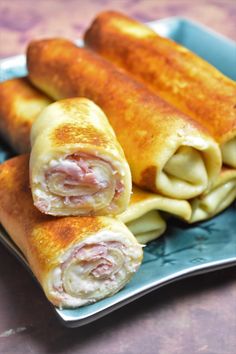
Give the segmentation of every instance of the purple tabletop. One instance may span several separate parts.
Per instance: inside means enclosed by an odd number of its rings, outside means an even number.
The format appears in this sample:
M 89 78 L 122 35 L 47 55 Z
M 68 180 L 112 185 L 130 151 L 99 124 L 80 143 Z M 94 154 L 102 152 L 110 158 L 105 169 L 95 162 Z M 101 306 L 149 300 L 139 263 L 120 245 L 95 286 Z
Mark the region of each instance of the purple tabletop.
M 41 354 L 53 353 L 70 354 L 79 353 L 90 354 L 140 354 L 235 354 L 236 343 L 236 267 L 184 280 L 153 292 L 99 320 L 86 326 L 74 329 L 65 328 L 58 320 L 41 290 L 23 266 L 0 244 L 0 354 L 30 353 Z M 121 10 L 141 21 L 148 21 L 173 16 L 181 16 L 196 20 L 229 37 L 236 40 L 236 0 L 199 0 L 195 2 L 186 0 L 171 1 L 161 0 L 60 0 L 1 0 L 0 5 L 0 58 L 25 52 L 26 45 L 32 39 L 43 37 L 61 36 L 74 39 L 80 37 L 97 12 L 107 9 Z

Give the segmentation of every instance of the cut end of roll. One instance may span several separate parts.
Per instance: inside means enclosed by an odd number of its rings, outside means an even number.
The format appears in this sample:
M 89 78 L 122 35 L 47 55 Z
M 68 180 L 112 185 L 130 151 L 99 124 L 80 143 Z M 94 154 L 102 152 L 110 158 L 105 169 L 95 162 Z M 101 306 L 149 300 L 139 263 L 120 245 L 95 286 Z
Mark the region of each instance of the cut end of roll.
M 120 232 L 102 230 L 100 233 L 87 238 L 84 242 L 75 245 L 62 255 L 59 261 L 60 265 L 50 271 L 45 285 L 48 298 L 55 305 L 61 308 L 71 308 L 83 306 L 113 295 L 126 285 L 137 270 L 142 260 L 142 247 L 137 242 L 131 233 L 126 232 L 123 236 Z
M 131 190 L 131 173 L 123 152 L 105 115 L 101 109 L 90 100 L 83 98 L 74 98 L 58 101 L 47 107 L 38 118 L 32 128 L 31 137 L 32 147 L 30 159 L 30 181 L 34 204 L 42 213 L 56 216 L 103 215 L 115 215 L 123 211 L 128 206 Z
M 100 215 L 104 212 L 104 208 L 108 208 L 110 214 L 115 214 L 121 210 L 117 201 L 121 194 L 124 193 L 124 184 L 122 178 L 110 162 L 88 154 L 79 153 L 77 154 L 72 154 L 57 160 L 51 160 L 43 175 L 39 176 L 36 175 L 32 180 L 34 204 L 41 212 L 52 215 Z

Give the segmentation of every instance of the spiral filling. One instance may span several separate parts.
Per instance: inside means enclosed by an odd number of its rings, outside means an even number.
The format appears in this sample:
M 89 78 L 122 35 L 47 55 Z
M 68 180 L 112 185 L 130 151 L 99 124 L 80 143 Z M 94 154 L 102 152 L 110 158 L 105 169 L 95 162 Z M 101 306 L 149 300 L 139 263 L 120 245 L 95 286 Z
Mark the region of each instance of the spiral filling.
M 43 187 L 35 192 L 37 199 L 35 202 L 36 207 L 45 213 L 50 213 L 51 208 L 62 208 L 65 206 L 72 209 L 76 208 L 80 209 L 80 215 L 91 213 L 109 206 L 111 209 L 114 208 L 114 202 L 124 190 L 124 186 L 120 175 L 109 162 L 97 157 L 92 156 L 85 154 L 72 154 L 60 160 L 55 160 L 51 161 L 45 173 Z
M 60 306 L 73 307 L 81 306 L 98 300 L 105 297 L 110 296 L 119 290 L 128 282 L 132 275 L 137 269 L 140 263 L 141 249 L 141 245 L 126 244 L 122 242 L 109 240 L 108 241 L 86 242 L 76 246 L 65 255 L 61 261 L 59 266 L 53 270 L 49 285 L 51 293 L 58 299 Z

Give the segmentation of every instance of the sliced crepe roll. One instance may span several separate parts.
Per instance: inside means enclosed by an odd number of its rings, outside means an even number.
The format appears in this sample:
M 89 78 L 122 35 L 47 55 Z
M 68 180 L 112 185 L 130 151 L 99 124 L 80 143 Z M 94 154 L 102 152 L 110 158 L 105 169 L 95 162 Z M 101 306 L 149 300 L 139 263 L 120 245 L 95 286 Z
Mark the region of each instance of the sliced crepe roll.
M 130 171 L 123 152 L 107 119 L 101 109 L 90 100 L 83 98 L 72 98 L 53 103 L 43 110 L 32 126 L 31 137 L 32 149 L 30 159 L 30 183 L 33 196 L 34 204 L 41 212 L 52 215 L 104 215 L 121 213 L 128 205 L 132 186 Z
M 208 219 L 216 215 L 228 207 L 236 198 L 236 170 L 228 168 L 223 168 L 219 176 L 211 190 L 206 194 L 193 199 L 191 202 L 192 211 L 192 215 L 190 220 L 190 224 L 191 223 Z
M 201 194 L 210 187 L 220 172 L 221 164 L 221 154 L 218 146 L 212 138 L 195 122 L 147 90 L 145 86 L 133 80 L 115 66 L 91 51 L 77 47 L 71 42 L 61 39 L 53 39 L 32 42 L 28 49 L 27 60 L 30 79 L 37 86 L 55 99 L 59 99 L 67 97 L 80 96 L 86 97 L 94 101 L 103 109 L 115 131 L 117 137 L 123 148 L 132 172 L 133 181 L 137 185 L 172 198 L 187 199 Z
M 0 83 L 0 135 L 12 148 L 16 153 L 30 152 L 30 132 L 32 124 L 41 111 L 53 101 L 34 87 L 27 78 L 19 78 L 10 80 Z
M 150 89 L 207 128 L 209 132 L 218 142 L 221 146 L 224 163 L 232 167 L 236 168 L 236 83 L 228 78 L 207 62 L 184 47 L 166 38 L 161 37 L 148 27 L 126 16 L 116 12 L 108 11 L 97 16 L 85 35 L 85 41 L 86 45 L 129 72 L 137 79 L 145 83 Z
M 108 217 L 65 217 L 57 218 L 40 213 L 33 205 L 31 193 L 29 188 L 28 167 L 29 159 L 27 154 L 10 160 L 0 165 L 0 221 L 11 238 L 23 253 L 32 270 L 42 287 L 47 297 L 57 307 L 79 307 L 99 300 L 112 295 L 126 285 L 137 270 L 142 259 L 142 249 L 135 238 L 123 223 Z
M 159 212 L 160 211 L 164 211 L 170 214 L 174 215 L 187 221 L 191 218 L 191 209 L 190 204 L 186 201 L 168 198 L 142 190 L 134 185 L 129 207 L 121 214 L 116 217 L 120 220 L 124 222 L 140 243 L 144 244 L 157 238 L 165 232 L 166 228 L 166 222 Z

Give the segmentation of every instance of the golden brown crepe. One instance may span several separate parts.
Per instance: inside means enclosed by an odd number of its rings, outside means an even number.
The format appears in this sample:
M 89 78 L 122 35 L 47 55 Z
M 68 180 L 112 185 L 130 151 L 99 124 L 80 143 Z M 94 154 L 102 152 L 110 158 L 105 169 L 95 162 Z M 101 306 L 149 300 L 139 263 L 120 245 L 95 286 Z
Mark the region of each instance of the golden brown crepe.
M 16 153 L 30 152 L 30 131 L 33 122 L 41 111 L 53 101 L 34 87 L 27 78 L 19 78 L 10 80 L 0 83 L 0 135 L 12 148 Z
M 86 97 L 94 101 L 103 109 L 115 131 L 119 141 L 122 146 L 131 169 L 133 180 L 137 185 L 173 198 L 186 199 L 199 195 L 212 185 L 220 171 L 221 165 L 221 159 L 219 147 L 209 135 L 196 123 L 150 92 L 142 85 L 130 78 L 110 63 L 94 53 L 85 49 L 76 47 L 73 43 L 62 39 L 33 41 L 28 48 L 27 59 L 30 80 L 38 87 L 55 99 L 59 99 L 67 97 L 80 96 Z
M 131 278 L 141 263 L 142 257 L 142 250 L 136 239 L 122 222 L 108 217 L 53 217 L 41 213 L 34 207 L 29 186 L 28 171 L 29 155 L 23 155 L 10 160 L 0 165 L 0 222 L 26 258 L 33 272 L 40 283 L 48 299 L 55 305 L 61 307 L 79 307 L 112 295 L 121 289 Z
M 98 15 L 86 33 L 84 38 L 87 46 L 126 70 L 137 79 L 145 83 L 150 89 L 204 126 L 221 145 L 224 163 L 236 169 L 236 83 L 225 76 L 215 68 L 204 60 L 184 47 L 167 38 L 163 38 L 146 26 L 120 13 L 109 11 Z
M 153 194 L 149 192 L 142 190 L 135 186 L 133 186 L 133 193 L 128 207 L 122 214 L 118 215 L 118 219 L 122 220 L 127 223 L 129 228 L 141 244 L 142 243 L 146 243 L 162 235 L 166 228 L 166 222 L 160 214 L 159 211 L 165 211 L 183 218 L 187 221 L 190 217 L 190 205 L 185 201 L 181 201 L 167 198 L 157 194 Z M 51 128 L 53 117 L 48 119 L 46 114 L 46 122 L 41 118 L 37 119 L 37 124 L 35 121 L 36 117 L 29 115 L 32 114 L 30 99 L 24 105 L 24 109 L 27 113 L 29 120 L 29 126 L 35 122 L 32 134 L 32 140 L 35 140 L 35 137 L 37 130 Z M 14 131 L 14 139 L 16 140 L 20 139 L 20 134 L 18 137 L 19 129 Z M 18 98 L 18 92 L 13 92 L 11 97 L 13 101 Z M 28 142 L 28 138 L 22 142 L 23 151 L 27 149 L 27 144 L 25 147 L 23 144 Z M 43 143 L 42 149 L 44 152 L 45 146 Z M 27 85 L 27 81 L 23 80 L 26 87 Z M 28 84 L 28 89 L 32 88 L 30 84 Z M 15 80 L 21 80 L 20 78 Z M 36 129 L 37 127 L 41 129 Z M 43 116 L 45 116 L 44 112 Z
M 85 98 L 74 98 L 63 100 L 53 103 L 44 109 L 33 124 L 31 134 L 32 151 L 30 157 L 30 181 L 34 204 L 40 211 L 47 214 L 59 216 L 72 215 L 114 215 L 122 212 L 127 208 L 130 198 L 132 184 L 130 170 L 122 149 L 105 115 L 99 107 L 91 101 Z
M 116 217 L 120 220 L 124 222 L 140 243 L 144 244 L 157 238 L 165 232 L 166 228 L 166 221 L 158 211 L 163 211 L 188 221 L 191 216 L 191 209 L 190 205 L 187 201 L 167 198 L 162 196 L 145 191 L 133 185 L 133 191 L 130 203 L 127 209 L 121 214 Z
M 225 209 L 236 199 L 236 169 L 232 169 L 224 167 L 210 191 L 204 195 L 194 198 L 191 202 L 192 211 L 192 215 L 189 221 L 191 223 L 211 218 Z

